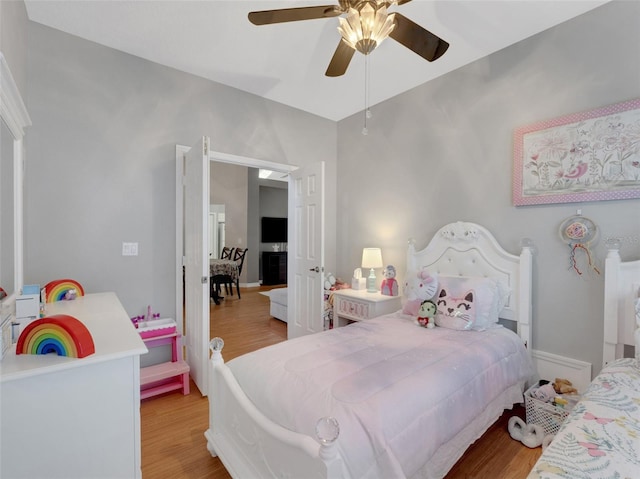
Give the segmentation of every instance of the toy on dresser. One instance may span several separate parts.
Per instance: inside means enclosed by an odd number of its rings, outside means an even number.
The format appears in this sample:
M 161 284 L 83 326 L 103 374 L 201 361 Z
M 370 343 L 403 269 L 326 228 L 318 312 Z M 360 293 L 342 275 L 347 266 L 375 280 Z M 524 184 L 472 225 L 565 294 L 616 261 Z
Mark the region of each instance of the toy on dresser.
M 396 278 L 396 268 L 391 265 L 387 265 L 383 272 L 383 276 L 384 278 L 381 284 L 381 294 L 389 296 L 398 296 L 398 284 Z

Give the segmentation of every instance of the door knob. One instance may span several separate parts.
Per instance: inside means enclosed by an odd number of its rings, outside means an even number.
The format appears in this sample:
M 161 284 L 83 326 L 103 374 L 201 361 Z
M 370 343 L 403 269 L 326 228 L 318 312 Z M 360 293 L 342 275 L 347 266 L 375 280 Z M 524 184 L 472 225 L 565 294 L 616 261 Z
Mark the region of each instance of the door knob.
M 309 272 L 310 271 L 312 271 L 319 272 L 320 270 L 320 269 L 317 265 L 315 268 L 310 268 Z

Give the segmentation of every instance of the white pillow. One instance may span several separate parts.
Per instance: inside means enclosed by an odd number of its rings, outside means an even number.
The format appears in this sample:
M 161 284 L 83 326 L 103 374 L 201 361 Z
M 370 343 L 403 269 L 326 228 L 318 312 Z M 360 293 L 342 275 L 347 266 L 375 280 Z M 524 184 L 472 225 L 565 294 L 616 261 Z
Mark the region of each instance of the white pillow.
M 444 288 L 449 295 L 458 296 L 462 295 L 471 290 L 474 290 L 475 320 L 471 329 L 481 331 L 486 329 L 498 321 L 500 313 L 507 303 L 511 292 L 507 286 L 502 282 L 493 278 L 479 277 L 451 276 L 439 275 L 438 291 L 436 298 L 440 295 L 440 291 Z

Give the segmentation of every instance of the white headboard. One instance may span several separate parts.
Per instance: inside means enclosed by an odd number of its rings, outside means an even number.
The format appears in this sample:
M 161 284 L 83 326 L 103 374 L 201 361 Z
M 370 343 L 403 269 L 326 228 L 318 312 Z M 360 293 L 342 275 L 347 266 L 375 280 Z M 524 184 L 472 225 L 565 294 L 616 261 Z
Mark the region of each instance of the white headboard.
M 634 332 L 636 328 L 636 316 L 633 302 L 640 296 L 640 260 L 622 262 L 619 254 L 620 244 L 618 240 L 609 240 L 607 243 L 608 251 L 605 264 L 604 309 L 604 333 L 603 356 L 603 366 L 615 359 L 624 357 L 624 345 L 633 345 L 638 348 L 634 340 Z
M 465 222 L 455 222 L 444 226 L 435 235 L 424 249 L 416 252 L 414 243 L 410 240 L 407 256 L 407 270 L 416 270 L 426 266 L 433 272 L 445 275 L 455 275 L 475 277 L 489 277 L 499 279 L 512 290 L 507 304 L 500 315 L 501 318 L 515 321 L 517 325 L 517 332 L 530 351 L 532 346 L 531 311 L 532 265 L 532 249 L 530 245 L 524 245 L 519 256 L 511 254 L 504 250 L 488 230 L 477 224 Z

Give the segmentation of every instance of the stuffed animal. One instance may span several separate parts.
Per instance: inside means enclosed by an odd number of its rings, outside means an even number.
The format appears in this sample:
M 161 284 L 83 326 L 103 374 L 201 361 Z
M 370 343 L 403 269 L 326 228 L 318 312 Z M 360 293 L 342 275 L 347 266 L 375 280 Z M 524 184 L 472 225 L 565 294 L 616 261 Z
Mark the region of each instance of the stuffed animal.
M 575 394 L 578 392 L 577 389 L 573 387 L 571 382 L 566 379 L 556 378 L 554 384 L 553 382 L 553 387 L 556 393 L 561 394 Z
M 324 289 L 327 290 L 331 290 L 333 289 L 336 282 L 336 279 L 332 273 L 326 273 L 325 276 Z
M 70 289 L 66 291 L 64 295 L 63 300 L 75 300 L 77 296 L 77 290 L 75 289 Z
M 394 266 L 388 264 L 382 273 L 384 278 L 381 284 L 381 294 L 389 296 L 398 296 L 398 284 L 395 278 L 396 274 L 396 270 Z
M 532 391 L 532 395 L 537 399 L 544 402 L 551 402 L 556 395 L 556 393 L 553 387 L 550 383 L 540 386 Z
M 421 304 L 420 308 L 418 312 L 418 316 L 417 321 L 419 325 L 430 329 L 435 327 L 435 318 L 437 311 L 437 306 L 433 301 L 429 300 L 424 300 Z
M 438 288 L 438 283 L 437 274 L 431 274 L 425 266 L 417 272 L 408 272 L 404 287 L 404 294 L 406 297 L 406 301 L 403 307 L 403 313 L 411 316 L 416 317 L 423 301 L 432 299 L 436 293 Z
M 324 287 L 325 291 L 333 291 L 343 289 L 347 289 L 352 286 L 346 283 L 339 278 L 337 278 L 331 273 L 325 273 Z

